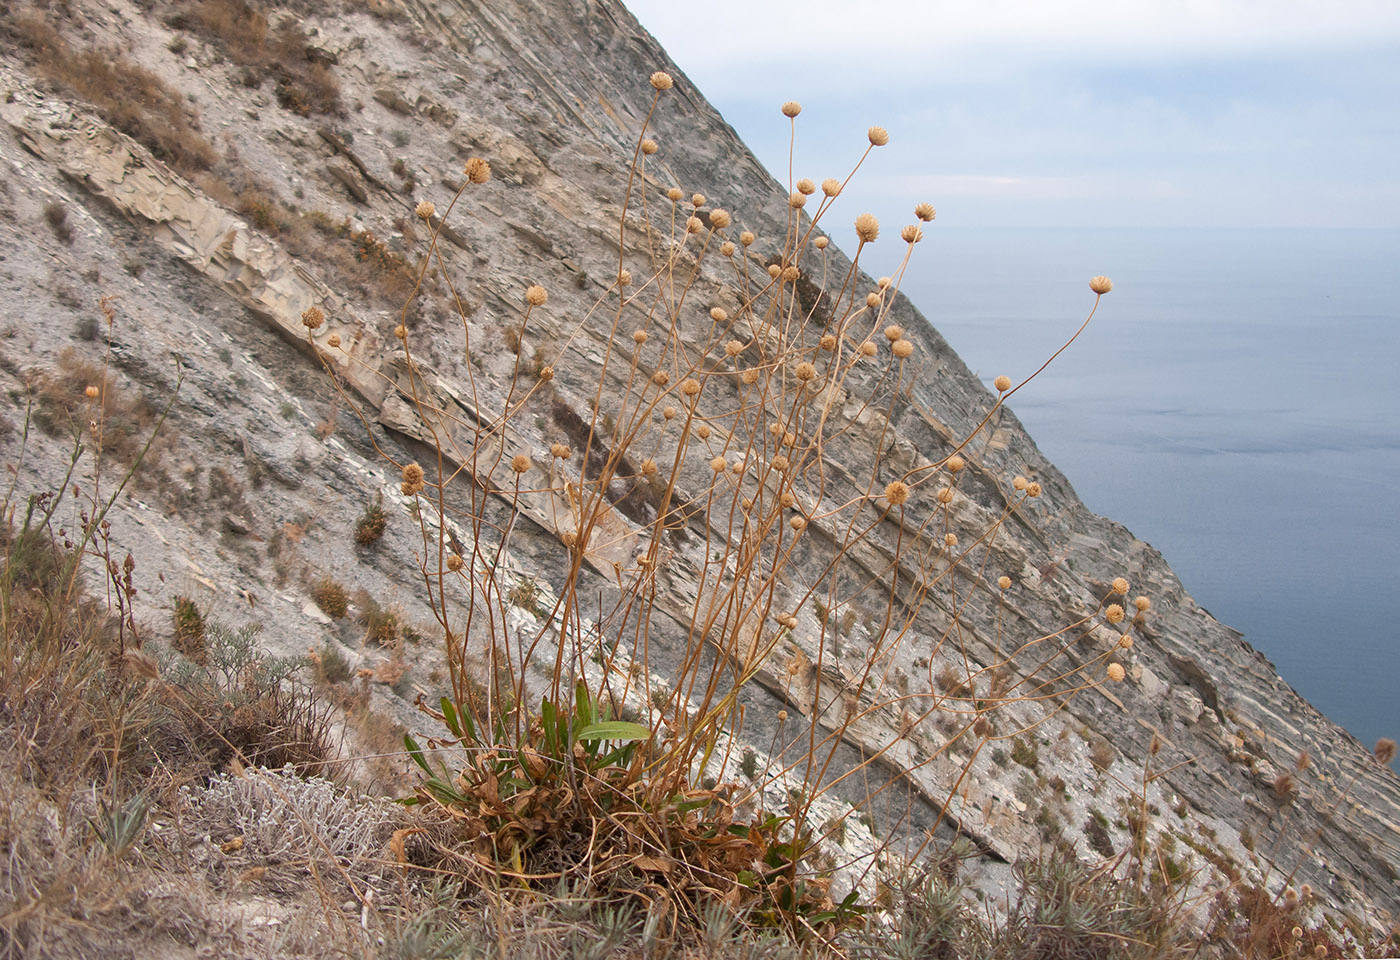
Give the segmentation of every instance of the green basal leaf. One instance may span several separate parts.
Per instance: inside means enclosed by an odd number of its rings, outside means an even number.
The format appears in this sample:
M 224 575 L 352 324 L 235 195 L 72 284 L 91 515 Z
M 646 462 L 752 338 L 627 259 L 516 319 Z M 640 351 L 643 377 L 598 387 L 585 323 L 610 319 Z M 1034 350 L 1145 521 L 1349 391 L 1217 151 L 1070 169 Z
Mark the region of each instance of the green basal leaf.
M 576 739 L 587 742 L 609 740 L 626 741 L 630 742 L 647 740 L 651 734 L 650 728 L 633 722 L 623 721 L 606 721 L 587 725 L 577 732 Z

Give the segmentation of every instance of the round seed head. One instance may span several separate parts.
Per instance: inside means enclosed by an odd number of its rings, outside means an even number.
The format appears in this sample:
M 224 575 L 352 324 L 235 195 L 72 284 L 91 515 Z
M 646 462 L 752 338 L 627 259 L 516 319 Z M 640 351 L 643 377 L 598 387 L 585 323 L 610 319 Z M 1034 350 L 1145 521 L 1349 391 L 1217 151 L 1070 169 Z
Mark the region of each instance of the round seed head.
M 710 466 L 713 472 L 717 474 L 724 472 L 727 468 L 727 462 L 723 456 L 716 456 L 710 461 Z
M 721 245 L 720 250 L 721 254 L 726 257 L 732 257 L 736 250 L 736 245 L 731 241 L 726 241 Z
M 825 236 L 818 236 L 813 241 L 814 247 L 819 250 L 824 250 L 829 244 L 829 238 Z
M 958 536 L 954 533 L 950 532 L 945 534 L 944 539 L 945 545 L 950 548 L 955 547 L 958 542 Z
M 723 229 L 729 226 L 732 222 L 732 216 L 728 211 L 721 209 L 716 209 L 711 211 L 710 216 L 710 222 L 712 227 L 716 229 Z
M 698 217 L 692 216 L 686 220 L 686 232 L 692 234 L 697 234 L 702 232 L 704 228 L 703 222 Z
M 801 178 L 796 184 L 796 190 L 805 196 L 809 196 L 815 193 L 817 188 L 815 183 L 809 178 Z
M 790 194 L 789 201 L 790 208 L 795 209 L 801 209 L 805 204 L 806 200 L 806 196 L 799 192 L 794 191 Z
M 779 710 L 776 716 L 779 723 L 785 722 L 788 718 L 788 714 L 786 710 Z
M 629 270 L 623 269 L 619 271 L 617 280 L 619 287 L 626 287 L 631 285 L 632 281 L 632 276 Z
M 415 215 L 425 221 L 431 220 L 435 213 L 435 205 L 430 201 L 425 200 L 418 203 L 415 208 Z
M 538 377 L 541 382 L 549 382 L 554 378 L 555 372 L 553 366 L 547 365 L 540 369 Z
M 1042 491 L 1042 488 L 1040 483 L 1036 481 L 1031 481 L 1026 488 L 1027 495 L 1032 498 L 1036 498 L 1040 496 Z
M 725 352 L 728 357 L 735 357 L 744 351 L 745 345 L 737 340 L 729 340 L 725 346 Z
M 84 393 L 85 397 L 89 399 L 97 399 L 100 394 L 100 389 L 94 385 L 89 385 L 85 388 Z
M 800 515 L 792 517 L 789 522 L 790 525 L 793 530 L 799 532 L 806 528 L 807 520 Z
M 812 363 L 804 361 L 798 364 L 795 371 L 795 374 L 798 380 L 805 382 L 811 381 L 816 375 L 816 368 Z
M 338 348 L 341 343 L 341 337 L 337 334 L 331 334 L 327 339 L 327 344 L 333 348 Z
M 401 490 L 406 495 L 411 495 L 425 489 L 425 476 L 423 468 L 418 463 L 408 463 L 401 469 Z
M 802 109 L 801 104 L 796 101 L 788 101 L 783 104 L 781 108 L 783 115 L 789 118 L 794 118 L 799 115 Z
M 1151 608 L 1151 600 L 1146 596 L 1137 596 L 1134 601 L 1134 605 L 1139 613 L 1144 613 Z
M 750 231 L 743 231 L 740 235 L 740 243 L 745 247 L 752 245 L 756 239 L 755 235 Z
M 782 268 L 777 264 L 771 264 L 767 267 L 767 271 L 770 277 L 775 279 L 780 275 Z
M 957 454 L 954 454 L 946 460 L 945 465 L 949 472 L 955 474 L 960 472 L 965 469 L 966 463 L 963 457 Z
M 683 191 L 677 187 L 672 187 L 667 190 L 667 198 L 673 202 L 680 202 L 684 197 Z
M 796 436 L 791 432 L 784 432 L 782 440 L 783 445 L 790 447 L 796 442 Z
M 885 489 L 885 499 L 893 506 L 898 506 L 904 504 L 908 500 L 910 492 L 908 486 L 901 481 L 896 480 L 889 483 Z
M 866 298 L 866 306 L 871 309 L 875 309 L 879 307 L 882 301 L 881 295 L 877 292 L 870 292 Z
M 1001 575 L 998 580 L 998 585 L 1000 589 L 1005 590 L 1009 589 L 1012 585 L 1012 581 L 1010 577 L 1006 575 Z
M 1025 491 L 1028 486 L 1028 482 L 1026 478 L 1022 476 L 1016 476 L 1013 480 L 1013 488 L 1017 491 Z
M 774 470 L 781 473 L 786 471 L 789 466 L 789 461 L 787 457 L 782 455 L 777 455 L 771 460 L 771 465 Z
M 662 408 L 662 415 L 664 420 L 669 421 L 674 419 L 677 414 L 677 408 L 669 405 Z
M 511 462 L 511 469 L 518 474 L 523 474 L 530 468 L 531 464 L 529 457 L 522 453 L 514 456 Z
M 946 505 L 952 502 L 954 498 L 954 491 L 949 487 L 943 487 L 937 491 L 936 498 L 939 503 Z
M 927 202 L 917 204 L 914 210 L 915 214 L 918 219 L 925 222 L 930 222 L 935 219 L 936 213 L 935 208 Z
M 650 76 L 649 81 L 652 87 L 658 91 L 664 91 L 672 88 L 673 84 L 673 80 L 670 75 L 662 71 L 657 71 Z
M 301 318 L 303 325 L 310 330 L 314 330 L 320 327 L 323 323 L 325 319 L 325 314 L 319 307 L 313 306 L 307 309 L 302 313 Z
M 828 352 L 835 351 L 837 344 L 837 338 L 831 334 L 825 334 L 820 338 L 818 346 L 820 350 Z
M 890 325 L 885 328 L 884 333 L 886 339 L 892 343 L 903 338 L 904 334 L 903 328 L 898 325 Z
M 878 147 L 886 145 L 889 141 L 889 134 L 883 127 L 877 126 L 872 126 L 868 131 L 868 138 L 870 143 L 874 146 Z
M 393 335 L 400 340 L 405 340 L 407 335 L 407 329 L 403 324 L 399 324 L 394 328 Z
M 460 571 L 464 565 L 464 561 L 462 556 L 456 553 L 449 553 L 446 559 L 446 565 L 449 570 L 453 572 Z
M 1133 637 L 1129 634 L 1124 634 L 1119 641 L 1119 646 L 1124 649 L 1132 649 L 1135 642 Z
M 800 269 L 793 264 L 783 268 L 781 276 L 784 281 L 791 282 L 795 282 L 800 276 Z
M 654 384 L 660 387 L 665 387 L 669 382 L 669 374 L 664 370 L 657 370 L 653 375 L 651 379 Z
M 653 459 L 647 458 L 641 465 L 641 471 L 644 476 L 649 477 L 654 477 L 658 472 L 658 467 Z
M 1010 378 L 1004 375 L 995 377 L 994 384 L 995 389 L 999 392 L 1005 392 L 1011 388 L 1012 382 Z
M 871 213 L 862 213 L 855 219 L 854 224 L 858 238 L 863 243 L 872 242 L 877 239 L 879 232 L 879 226 L 878 219 Z
M 570 459 L 572 451 L 570 447 L 561 443 L 553 443 L 550 449 L 551 456 L 557 459 L 564 460 Z
M 1111 585 L 1113 593 L 1121 595 L 1126 595 L 1130 586 L 1128 580 L 1123 577 L 1118 577 L 1113 580 Z
M 1112 281 L 1106 276 L 1100 275 L 1092 278 L 1090 282 L 1091 290 L 1098 295 L 1102 295 L 1111 291 L 1113 286 Z
M 1388 738 L 1381 738 L 1376 743 L 1373 752 L 1375 759 L 1383 765 L 1389 764 L 1395 758 L 1397 751 L 1397 744 L 1395 740 Z
M 696 435 L 699 439 L 704 440 L 708 439 L 711 435 L 712 431 L 708 424 L 700 423 L 695 430 Z
M 769 425 L 768 430 L 770 434 L 776 439 L 780 438 L 783 432 L 783 425 L 777 421 Z
M 697 396 L 701 390 L 701 384 L 696 378 L 686 378 L 680 385 L 681 392 L 684 396 L 691 397 Z
M 464 174 L 471 183 L 479 185 L 488 182 L 491 177 L 491 168 L 487 161 L 478 157 L 471 157 L 464 163 Z
M 923 239 L 923 231 L 916 225 L 910 224 L 901 229 L 901 239 L 910 244 L 917 243 Z
M 1106 673 L 1109 679 L 1115 683 L 1124 681 L 1125 671 L 1122 665 L 1117 663 L 1110 663 L 1107 667 Z
M 833 198 L 839 195 L 842 190 L 842 182 L 834 178 L 827 178 L 822 181 L 821 188 L 825 196 Z
M 741 381 L 746 385 L 752 385 L 756 383 L 758 379 L 758 371 L 755 367 L 744 370 L 741 374 Z
M 533 306 L 540 306 L 546 303 L 548 297 L 547 292 L 542 286 L 536 285 L 532 285 L 527 288 L 525 296 L 527 303 Z
M 914 346 L 912 342 L 906 339 L 902 339 L 895 342 L 892 347 L 892 352 L 896 358 L 903 360 L 909 358 L 914 353 Z
M 862 356 L 869 357 L 873 357 L 878 353 L 878 349 L 874 341 L 865 341 L 860 346 L 859 351 Z
M 655 154 L 659 151 L 659 146 L 655 140 L 647 138 L 642 140 L 641 145 L 641 152 L 645 155 L 650 156 Z
M 648 339 L 648 334 L 643 330 L 638 330 L 634 331 L 632 338 L 637 345 L 642 345 L 646 343 Z
M 1108 605 L 1105 611 L 1105 618 L 1109 623 L 1116 624 L 1124 621 L 1125 613 L 1123 607 L 1115 603 Z
M 886 276 L 884 277 L 880 277 L 877 281 L 877 287 L 882 291 L 887 290 L 892 284 L 892 279 Z
M 779 501 L 781 506 L 786 509 L 792 508 L 795 504 L 795 496 L 789 491 L 785 491 L 780 494 Z

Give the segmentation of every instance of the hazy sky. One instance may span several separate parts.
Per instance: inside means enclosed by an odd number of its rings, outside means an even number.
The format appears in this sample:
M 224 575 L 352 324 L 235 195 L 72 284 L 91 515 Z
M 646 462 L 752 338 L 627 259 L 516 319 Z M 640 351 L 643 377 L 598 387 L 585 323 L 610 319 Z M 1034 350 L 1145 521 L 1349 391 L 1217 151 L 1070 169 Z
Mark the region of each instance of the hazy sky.
M 934 202 L 942 223 L 979 226 L 1400 226 L 1400 0 L 1118 0 L 992 0 L 927 3 L 875 0 L 862 6 L 831 0 L 711 0 L 703 5 L 673 0 L 626 0 L 628 6 L 771 169 L 786 168 L 788 128 L 777 107 L 786 99 L 800 100 L 796 176 L 843 175 L 865 145 L 864 129 L 876 122 L 888 128 L 892 140 L 863 171 L 853 199 L 896 226 L 916 199 Z

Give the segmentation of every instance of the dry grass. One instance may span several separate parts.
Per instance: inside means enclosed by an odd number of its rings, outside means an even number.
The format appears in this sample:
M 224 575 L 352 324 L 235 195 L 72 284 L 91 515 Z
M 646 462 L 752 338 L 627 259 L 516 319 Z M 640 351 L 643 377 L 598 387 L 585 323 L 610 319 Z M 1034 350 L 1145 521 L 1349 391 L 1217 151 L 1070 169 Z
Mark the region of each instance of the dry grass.
M 107 513 L 133 475 L 131 469 L 101 499 L 66 482 L 52 490 L 20 494 L 11 486 L 0 506 L 0 850 L 0 957 L 149 956 L 162 939 L 190 943 L 224 934 L 237 924 L 191 856 L 179 788 L 227 767 L 265 765 L 321 775 L 337 773 L 329 711 L 293 678 L 300 663 L 269 658 L 257 649 L 256 629 L 232 630 L 199 616 L 192 606 L 172 622 L 170 649 L 143 633 L 131 613 L 135 559 L 113 560 Z M 98 436 L 107 433 L 100 403 L 92 414 Z M 179 645 L 199 654 L 198 663 L 174 651 L 180 631 Z M 84 449 L 75 441 L 72 463 L 76 471 Z M 189 631 L 198 617 L 198 645 Z M 26 475 L 22 460 L 11 475 Z
M 173 28 L 189 30 L 217 43 L 234 63 L 244 68 L 244 84 L 258 87 L 267 76 L 274 80 L 278 102 L 287 110 L 302 116 L 341 113 L 339 85 L 325 59 L 318 56 L 309 43 L 305 28 L 289 13 L 274 25 L 262 6 L 237 0 L 203 0 L 197 3 L 176 5 L 168 21 Z
M 139 463 L 147 471 L 157 468 L 169 447 L 168 439 L 160 437 L 148 445 L 161 413 L 138 392 L 123 384 L 104 362 L 85 358 L 74 347 L 64 348 L 52 369 L 32 371 L 29 378 L 34 399 L 33 422 L 48 434 L 58 436 L 80 436 L 87 442 L 95 444 L 104 461 L 130 467 Z M 90 387 L 98 392 L 93 397 Z
M 110 124 L 147 146 L 156 156 L 187 175 L 211 167 L 218 157 L 214 148 L 200 133 L 195 115 L 182 94 L 169 88 L 157 75 L 133 63 L 118 51 L 75 48 L 40 13 L 29 11 L 12 12 L 8 6 L 0 16 L 0 30 L 33 59 L 40 73 L 69 93 L 92 103 Z

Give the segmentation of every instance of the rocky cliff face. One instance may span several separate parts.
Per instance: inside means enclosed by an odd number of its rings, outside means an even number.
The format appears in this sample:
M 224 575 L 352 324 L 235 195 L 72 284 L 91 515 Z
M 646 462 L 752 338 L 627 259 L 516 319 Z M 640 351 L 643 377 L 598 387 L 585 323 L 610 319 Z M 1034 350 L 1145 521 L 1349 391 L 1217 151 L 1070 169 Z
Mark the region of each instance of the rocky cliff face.
M 306 76 L 239 51 L 173 4 L 75 0 L 51 16 L 71 49 L 115 50 L 187 97 L 212 160 L 183 160 L 46 61 L 33 27 L 15 27 L 0 62 L 3 89 L 0 375 L 10 393 L 0 448 L 27 491 L 58 482 L 67 464 L 62 430 L 21 432 L 29 383 L 102 361 L 108 331 L 97 300 L 112 297 L 111 356 L 121 388 L 157 406 L 177 397 L 157 454 L 112 517 L 114 537 L 139 558 L 140 614 L 158 638 L 176 595 L 191 596 L 226 620 L 261 622 L 267 644 L 284 652 L 334 647 L 373 674 L 376 709 L 415 730 L 437 732 L 410 704 L 416 692 L 441 692 L 441 654 L 430 639 L 391 650 L 366 642 L 364 629 L 328 619 L 310 599 L 313 584 L 328 574 L 417 625 L 432 622 L 418 588 L 421 544 L 394 471 L 376 455 L 368 436 L 403 459 L 423 459 L 425 427 L 414 411 L 392 330 L 404 321 L 439 397 L 466 419 L 489 415 L 522 356 L 548 359 L 568 340 L 574 361 L 558 364 L 549 407 L 513 422 L 508 444 L 543 464 L 571 416 L 587 420 L 610 330 L 588 314 L 616 277 L 620 199 L 657 68 L 678 78 L 649 127 L 662 150 L 648 161 L 646 190 L 659 204 L 672 184 L 730 210 L 759 238 L 749 253 L 758 268 L 777 252 L 789 215 L 787 188 L 776 183 L 619 2 L 407 1 L 402 9 L 283 10 L 305 31 L 299 53 L 338 85 L 339 109 L 311 106 Z M 1260 654 L 1195 604 L 1159 554 L 1119 525 L 1090 513 L 1006 409 L 969 446 L 954 522 L 974 530 L 1004 510 L 1012 475 L 1031 477 L 1044 492 L 1003 526 L 988 566 L 964 571 L 957 600 L 930 595 L 903 644 L 879 665 L 915 694 L 932 694 L 942 667 L 996 663 L 1001 636 L 968 624 L 996 622 L 997 575 L 1017 581 L 1001 606 L 1002 636 L 1047 636 L 1092 613 L 1120 575 L 1153 601 L 1132 648 L 1114 653 L 1128 679 L 1042 704 L 1018 705 L 1015 718 L 1034 728 L 970 766 L 933 722 L 911 729 L 898 710 L 874 710 L 844 729 L 843 763 L 879 754 L 878 774 L 899 784 L 868 814 L 927 828 L 951 797 L 944 825 L 976 840 L 993 883 L 998 863 L 1029 855 L 1057 831 L 1087 850 L 1086 826 L 1101 819 L 1108 846 L 1123 848 L 1134 798 L 1146 796 L 1153 838 L 1212 879 L 1272 859 L 1271 885 L 1308 882 L 1327 901 L 1373 923 L 1400 907 L 1400 779 L 1295 693 Z M 917 369 L 891 405 L 872 413 L 854 380 L 836 408 L 862 431 L 822 452 L 839 503 L 877 459 L 900 472 L 941 463 L 995 403 L 933 328 L 902 296 L 889 312 L 916 347 Z M 856 622 L 846 650 L 809 678 L 821 625 L 809 609 L 792 632 L 790 655 L 762 667 L 747 696 L 746 740 L 770 743 L 779 709 L 834 730 L 823 705 L 867 655 L 871 636 Z M 472 349 L 461 350 L 463 321 L 436 296 L 400 316 L 412 262 L 427 253 L 428 230 L 412 214 L 421 198 L 445 209 L 470 154 L 489 158 L 496 176 L 448 216 L 437 247 L 461 304 Z M 557 588 L 558 480 L 536 465 L 513 560 L 532 590 Z M 667 597 L 659 635 L 683 637 L 702 562 L 679 543 L 657 579 Z M 1067 666 L 1096 681 L 1115 637 L 1096 629 L 1067 645 Z M 299 317 L 317 303 L 330 319 L 315 335 L 369 426 L 334 394 Z M 697 312 L 735 301 L 732 279 L 706 265 L 691 295 Z M 387 536 L 373 549 L 353 545 L 356 521 L 377 497 L 388 514 Z M 520 344 L 507 334 L 530 282 L 551 292 Z M 851 559 L 867 572 L 884 570 L 893 554 L 893 528 Z M 956 659 L 934 642 L 954 619 L 965 625 Z M 1312 759 L 1289 793 L 1274 788 L 1302 750 Z M 647 233 L 633 212 L 626 255 L 645 258 Z M 834 247 L 852 239 L 836 231 L 827 255 L 834 277 L 850 264 Z M 597 591 L 612 589 L 606 557 L 591 572 Z M 901 520 L 910 536 L 929 513 L 916 505 Z M 1160 775 L 1139 791 L 1145 764 Z M 485 470 L 483 484 L 509 485 Z

